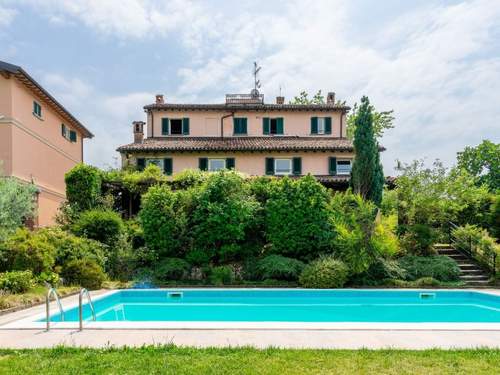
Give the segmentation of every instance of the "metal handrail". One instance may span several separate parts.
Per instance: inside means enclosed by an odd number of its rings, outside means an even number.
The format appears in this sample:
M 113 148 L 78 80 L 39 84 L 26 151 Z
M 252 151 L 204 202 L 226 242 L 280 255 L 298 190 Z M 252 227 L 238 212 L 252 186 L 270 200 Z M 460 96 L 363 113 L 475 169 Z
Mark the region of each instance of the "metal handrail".
M 87 297 L 88 303 L 90 307 L 92 315 L 93 321 L 96 321 L 96 316 L 94 306 L 92 301 L 90 295 L 89 291 L 85 288 L 80 289 L 79 298 L 79 330 L 82 331 L 83 329 L 83 296 L 86 295 Z
M 64 310 L 62 306 L 62 304 L 60 300 L 60 297 L 55 287 L 50 287 L 46 296 L 46 330 L 49 331 L 50 329 L 50 298 L 53 294 L 54 295 L 56 302 L 57 302 L 61 317 L 61 321 L 64 321 Z

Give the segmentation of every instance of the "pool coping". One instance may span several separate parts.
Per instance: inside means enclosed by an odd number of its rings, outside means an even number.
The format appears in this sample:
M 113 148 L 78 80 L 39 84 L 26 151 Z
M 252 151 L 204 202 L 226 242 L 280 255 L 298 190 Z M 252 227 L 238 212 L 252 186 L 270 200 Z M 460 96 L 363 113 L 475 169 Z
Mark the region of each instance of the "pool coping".
M 407 323 L 395 322 L 253 322 L 237 321 L 233 322 L 221 321 L 150 321 L 138 322 L 110 321 L 104 322 L 84 321 L 83 325 L 85 330 L 348 330 L 421 331 L 500 331 L 500 323 L 479 323 L 469 322 L 465 323 L 437 322 Z M 42 312 L 12 321 L 0 326 L 0 330 L 19 330 L 46 329 L 46 323 L 34 321 L 45 318 L 45 313 Z M 461 289 L 425 289 L 415 288 L 413 289 L 380 289 L 389 292 L 413 291 L 430 292 L 442 292 L 465 291 Z M 50 322 L 51 329 L 73 330 L 78 329 L 79 321 L 74 322 Z M 237 291 L 257 291 L 261 290 L 296 291 L 304 290 L 311 291 L 325 289 L 279 288 L 252 288 L 242 289 L 238 288 Z M 93 298 L 93 302 L 121 291 L 139 291 L 145 289 L 118 289 L 105 292 Z M 153 290 L 178 291 L 207 291 L 207 288 L 178 288 L 159 288 Z M 467 289 L 467 291 L 491 295 L 500 296 L 500 290 Z M 334 289 L 345 291 L 373 291 L 377 289 Z M 78 307 L 77 301 L 65 306 L 66 311 Z M 229 288 L 212 288 L 209 290 L 236 290 Z M 62 298 L 63 303 L 66 298 Z

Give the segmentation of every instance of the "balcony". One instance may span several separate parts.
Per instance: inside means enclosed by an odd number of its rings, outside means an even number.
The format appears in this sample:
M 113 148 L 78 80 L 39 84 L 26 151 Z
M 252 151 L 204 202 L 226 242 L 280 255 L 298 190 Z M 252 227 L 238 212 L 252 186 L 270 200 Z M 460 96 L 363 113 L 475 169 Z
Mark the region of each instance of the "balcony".
M 236 105 L 247 104 L 264 104 L 264 95 L 262 94 L 257 93 L 255 94 L 226 94 L 226 103 L 227 105 L 231 105 L 238 104 Z

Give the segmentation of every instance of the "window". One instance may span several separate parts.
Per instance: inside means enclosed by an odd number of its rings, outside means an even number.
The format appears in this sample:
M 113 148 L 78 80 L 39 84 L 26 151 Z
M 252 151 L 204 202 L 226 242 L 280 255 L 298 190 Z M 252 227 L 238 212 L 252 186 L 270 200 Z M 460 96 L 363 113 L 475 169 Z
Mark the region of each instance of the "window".
M 170 134 L 173 135 L 182 135 L 183 133 L 182 123 L 182 119 L 171 119 L 170 122 Z
M 208 171 L 218 171 L 226 168 L 226 159 L 209 159 L 208 162 Z
M 351 173 L 352 165 L 351 160 L 337 160 L 337 174 L 340 175 L 348 175 Z
M 292 172 L 292 160 L 290 159 L 275 159 L 274 173 L 277 175 L 290 175 Z
M 233 134 L 238 135 L 246 135 L 247 133 L 247 118 L 234 118 L 233 121 Z
M 278 134 L 280 135 L 284 134 L 284 119 L 280 117 L 278 118 L 270 118 L 267 117 L 263 118 L 263 134 Z
M 66 139 L 69 141 L 73 142 L 77 142 L 77 135 L 76 131 L 74 131 L 65 126 L 65 124 L 61 124 L 61 135 Z
M 317 134 L 325 134 L 325 119 L 324 117 L 320 117 L 319 119 L 318 117 L 318 123 Z
M 33 114 L 38 117 L 41 118 L 42 116 L 42 108 L 40 104 L 38 102 L 34 101 L 33 104 Z
M 320 134 L 318 135 L 331 134 L 332 132 L 332 118 L 330 117 L 311 117 L 311 134 Z
M 163 159 L 146 159 L 146 165 L 155 165 L 159 167 L 161 169 L 163 169 Z

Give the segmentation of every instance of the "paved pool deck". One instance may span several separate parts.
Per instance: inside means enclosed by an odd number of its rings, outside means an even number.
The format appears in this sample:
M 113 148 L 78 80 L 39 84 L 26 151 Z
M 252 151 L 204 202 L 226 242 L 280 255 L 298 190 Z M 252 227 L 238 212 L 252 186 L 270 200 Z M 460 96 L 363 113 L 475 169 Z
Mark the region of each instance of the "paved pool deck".
M 432 329 L 426 330 L 396 329 L 348 329 L 320 330 L 288 329 L 284 330 L 264 329 L 147 329 L 88 329 L 81 332 L 75 329 L 53 329 L 48 332 L 42 329 L 5 329 L 7 324 L 42 313 L 45 308 L 44 304 L 30 308 L 0 316 L 0 348 L 48 348 L 59 345 L 79 347 L 110 347 L 174 344 L 180 346 L 203 347 L 251 346 L 258 348 L 274 347 L 291 348 L 356 349 L 366 348 L 371 349 L 393 348 L 398 349 L 417 349 L 440 348 L 444 349 L 485 347 L 500 348 L 500 330 L 452 330 Z M 64 306 L 77 302 L 79 296 L 70 296 L 62 299 Z M 481 290 L 480 291 L 500 295 L 500 289 Z M 106 291 L 91 292 L 93 297 L 108 292 Z M 51 311 L 58 311 L 54 302 L 51 306 Z

